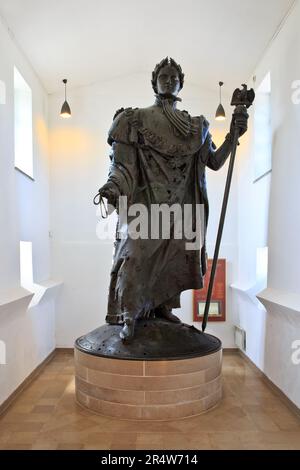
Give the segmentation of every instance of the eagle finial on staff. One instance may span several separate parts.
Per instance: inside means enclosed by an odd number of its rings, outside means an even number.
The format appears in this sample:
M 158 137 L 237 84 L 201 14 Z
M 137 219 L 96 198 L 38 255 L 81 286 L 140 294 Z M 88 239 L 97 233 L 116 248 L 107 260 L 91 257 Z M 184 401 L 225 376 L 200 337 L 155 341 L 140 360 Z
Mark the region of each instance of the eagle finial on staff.
M 234 92 L 232 98 L 231 105 L 236 106 L 243 105 L 249 108 L 252 104 L 255 98 L 255 93 L 253 89 L 248 90 L 246 84 L 242 84 L 242 89 L 237 88 Z

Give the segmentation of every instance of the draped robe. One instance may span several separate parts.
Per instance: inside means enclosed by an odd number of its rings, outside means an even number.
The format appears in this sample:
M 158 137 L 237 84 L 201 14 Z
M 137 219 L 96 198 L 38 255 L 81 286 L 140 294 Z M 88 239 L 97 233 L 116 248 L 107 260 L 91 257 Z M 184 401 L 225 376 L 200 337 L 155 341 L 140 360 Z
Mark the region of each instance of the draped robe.
M 150 210 L 152 204 L 180 204 L 180 206 L 202 204 L 204 208 L 204 232 L 202 236 L 202 245 L 194 250 L 186 250 L 186 239 L 150 239 L 133 239 L 129 236 L 119 237 L 120 225 L 117 225 L 111 274 L 106 322 L 113 324 L 123 323 L 126 316 L 133 317 L 162 305 L 172 308 L 180 308 L 180 293 L 189 289 L 199 289 L 203 287 L 203 277 L 206 271 L 207 258 L 205 240 L 209 209 L 207 194 L 205 171 L 206 166 L 213 170 L 220 169 L 231 152 L 231 141 L 227 138 L 219 149 L 213 144 L 207 120 L 202 116 L 192 117 L 185 111 L 175 111 L 192 125 L 194 132 L 185 137 L 176 129 L 165 115 L 161 106 L 157 103 L 147 108 L 128 108 L 117 114 L 109 131 L 108 142 L 111 146 L 111 164 L 108 179 L 119 195 L 126 196 L 128 209 L 134 204 L 144 204 Z

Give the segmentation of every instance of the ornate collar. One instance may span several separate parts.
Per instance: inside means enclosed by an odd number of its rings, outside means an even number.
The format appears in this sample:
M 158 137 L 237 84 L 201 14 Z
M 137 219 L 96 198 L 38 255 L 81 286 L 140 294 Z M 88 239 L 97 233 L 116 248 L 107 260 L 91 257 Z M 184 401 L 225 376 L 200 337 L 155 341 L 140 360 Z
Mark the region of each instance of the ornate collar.
M 177 105 L 177 102 L 181 102 L 182 100 L 181 98 L 177 97 L 168 97 L 168 98 L 161 96 L 163 95 L 155 94 L 155 104 L 158 106 L 163 107 L 163 103 L 168 102 L 171 107 L 175 110 Z
M 177 97 L 168 98 L 164 98 L 163 96 L 156 94 L 156 99 L 155 104 L 162 107 L 164 114 L 169 121 L 178 131 L 183 137 L 187 137 L 191 134 L 195 134 L 198 130 L 192 123 L 191 118 L 188 113 L 185 113 L 178 110 L 176 108 L 177 101 L 181 101 L 181 99 Z

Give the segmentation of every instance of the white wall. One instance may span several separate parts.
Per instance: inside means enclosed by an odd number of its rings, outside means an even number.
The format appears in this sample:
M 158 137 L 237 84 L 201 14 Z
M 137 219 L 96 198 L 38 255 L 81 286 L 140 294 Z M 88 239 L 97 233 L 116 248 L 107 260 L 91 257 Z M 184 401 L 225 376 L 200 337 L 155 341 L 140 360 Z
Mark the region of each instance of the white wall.
M 7 304 L 8 299 L 13 300 L 16 293 L 21 296 L 25 294 L 20 288 L 19 246 L 20 240 L 33 241 L 33 273 L 35 282 L 50 278 L 49 221 L 49 175 L 47 117 L 47 96 L 34 72 L 8 33 L 6 26 L 0 21 L 0 79 L 6 85 L 6 104 L 0 104 L 0 185 L 1 191 L 0 208 L 0 339 L 6 346 L 7 365 L 0 365 L 0 405 L 47 355 L 55 348 L 54 313 L 54 304 L 52 298 L 27 311 L 27 299 Z M 32 89 L 33 97 L 34 174 L 35 182 L 14 169 L 14 64 Z
M 71 347 L 76 338 L 99 326 L 105 322 L 109 278 L 112 258 L 112 242 L 99 241 L 96 236 L 97 213 L 91 201 L 97 190 L 106 181 L 109 165 L 109 147 L 106 143 L 107 134 L 115 111 L 121 107 L 143 107 L 152 104 L 154 97 L 150 82 L 151 73 L 120 77 L 108 82 L 96 83 L 89 86 L 68 90 L 68 99 L 72 112 L 72 118 L 64 121 L 58 116 L 63 99 L 63 93 L 49 96 L 49 132 L 51 155 L 51 219 L 53 276 L 64 280 L 64 287 L 58 303 L 56 327 L 57 345 L 63 347 Z M 237 208 L 236 183 L 234 180 L 221 252 L 221 256 L 227 258 L 228 285 L 235 280 L 237 267 Z M 195 115 L 204 114 L 216 126 L 213 116 L 218 104 L 218 88 L 214 95 L 190 84 L 187 76 L 185 85 L 181 95 L 183 102 L 179 107 Z M 208 181 L 211 212 L 208 240 L 209 255 L 212 256 L 225 181 L 227 166 L 217 173 L 208 170 Z M 207 331 L 218 335 L 223 341 L 225 347 L 233 347 L 232 319 L 233 305 L 232 293 L 228 288 L 227 322 L 223 324 L 210 323 Z M 183 321 L 191 323 L 193 316 L 191 291 L 182 294 L 182 308 L 179 314 Z M 218 145 L 228 130 L 230 119 L 224 124 L 220 124 L 212 131 Z
M 239 160 L 239 187 L 238 192 L 239 218 L 239 284 L 245 286 L 255 286 L 256 280 L 255 272 L 256 248 L 268 245 L 269 251 L 268 295 L 272 301 L 264 301 L 267 311 L 245 295 L 240 294 L 238 300 L 239 323 L 247 331 L 247 354 L 262 371 L 293 401 L 300 407 L 300 366 L 293 364 L 291 359 L 293 341 L 300 339 L 300 301 L 299 308 L 291 309 L 286 301 L 300 295 L 300 247 L 299 243 L 300 223 L 299 203 L 300 197 L 299 175 L 300 171 L 299 146 L 300 106 L 292 103 L 292 83 L 300 78 L 300 1 L 295 8 L 282 29 L 262 59 L 255 72 L 257 86 L 261 82 L 267 73 L 271 71 L 272 138 L 273 154 L 272 152 L 273 169 L 272 173 L 253 185 L 254 158 L 253 147 L 253 132 L 248 137 L 248 144 L 243 155 Z M 266 199 L 270 186 L 270 205 Z M 269 223 L 264 222 L 269 214 Z M 260 233 L 256 230 L 262 226 Z M 262 292 L 262 297 L 267 294 Z

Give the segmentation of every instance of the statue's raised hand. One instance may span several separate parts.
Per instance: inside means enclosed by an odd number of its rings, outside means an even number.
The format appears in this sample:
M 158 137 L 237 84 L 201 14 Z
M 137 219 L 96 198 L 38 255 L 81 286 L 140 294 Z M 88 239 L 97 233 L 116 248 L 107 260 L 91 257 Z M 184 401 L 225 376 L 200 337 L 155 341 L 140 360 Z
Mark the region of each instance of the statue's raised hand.
M 245 134 L 248 128 L 248 121 L 249 115 L 245 106 L 239 105 L 241 106 L 237 106 L 233 114 L 230 129 L 230 134 L 233 136 L 236 128 L 238 131 L 238 137 L 240 137 L 244 134 Z

